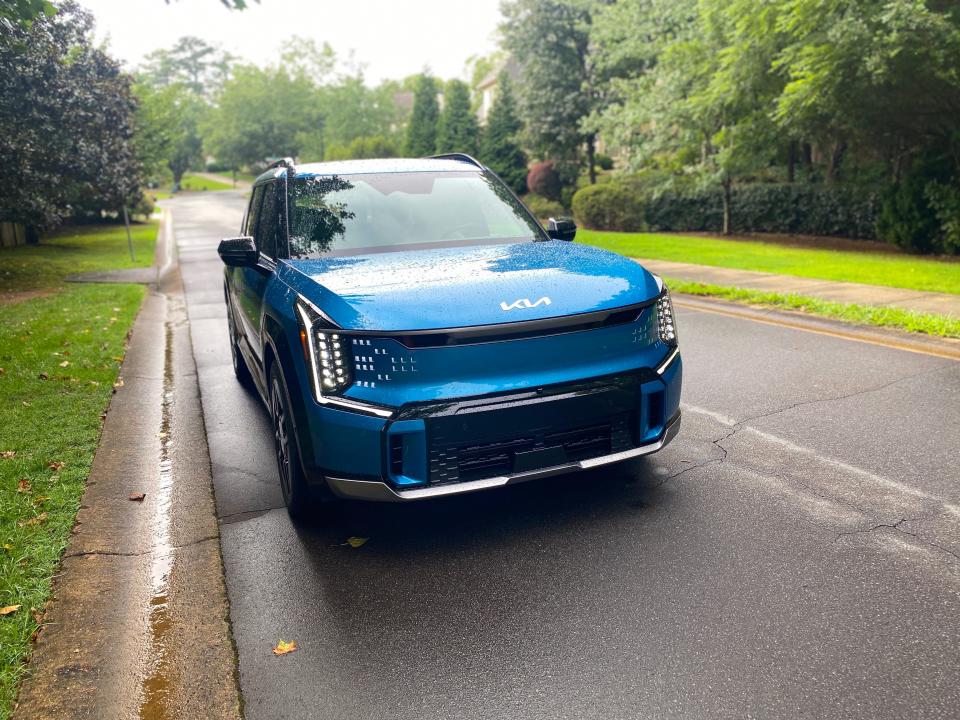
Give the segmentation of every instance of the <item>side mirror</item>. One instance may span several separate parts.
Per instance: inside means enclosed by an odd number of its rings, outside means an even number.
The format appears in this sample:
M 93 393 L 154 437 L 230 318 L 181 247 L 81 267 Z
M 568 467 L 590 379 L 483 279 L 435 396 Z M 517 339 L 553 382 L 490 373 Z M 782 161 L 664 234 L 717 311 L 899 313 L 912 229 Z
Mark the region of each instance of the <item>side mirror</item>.
M 218 247 L 218 254 L 225 265 L 233 267 L 252 267 L 257 265 L 259 258 L 259 254 L 252 236 L 239 236 L 222 239 Z
M 559 219 L 549 218 L 547 228 L 547 233 L 550 238 L 565 241 L 573 241 L 576 235 L 577 227 L 574 221 L 568 218 L 561 218 Z

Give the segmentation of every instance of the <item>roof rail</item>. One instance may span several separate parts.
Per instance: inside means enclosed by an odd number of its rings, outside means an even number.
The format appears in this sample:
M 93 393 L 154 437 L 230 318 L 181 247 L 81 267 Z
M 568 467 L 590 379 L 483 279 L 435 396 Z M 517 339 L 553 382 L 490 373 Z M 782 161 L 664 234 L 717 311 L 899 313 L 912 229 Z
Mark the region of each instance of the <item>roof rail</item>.
M 270 163 L 265 170 L 271 170 L 280 167 L 286 168 L 290 171 L 295 173 L 296 169 L 295 162 L 292 157 L 285 157 Z
M 444 159 L 457 160 L 470 163 L 482 169 L 485 169 L 483 164 L 469 154 L 457 152 L 452 153 L 447 153 L 430 156 L 426 159 Z

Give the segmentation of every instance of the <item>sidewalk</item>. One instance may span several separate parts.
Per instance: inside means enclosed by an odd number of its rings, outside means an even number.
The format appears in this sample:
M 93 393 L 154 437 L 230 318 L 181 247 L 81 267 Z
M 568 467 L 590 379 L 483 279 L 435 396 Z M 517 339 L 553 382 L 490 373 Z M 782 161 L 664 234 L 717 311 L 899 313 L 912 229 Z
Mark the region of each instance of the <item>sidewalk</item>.
M 920 313 L 951 315 L 960 318 L 960 295 L 912 290 L 846 282 L 842 282 L 719 267 L 637 258 L 633 258 L 647 269 L 659 275 L 680 280 L 764 291 L 796 294 L 836 302 L 869 305 L 892 306 Z

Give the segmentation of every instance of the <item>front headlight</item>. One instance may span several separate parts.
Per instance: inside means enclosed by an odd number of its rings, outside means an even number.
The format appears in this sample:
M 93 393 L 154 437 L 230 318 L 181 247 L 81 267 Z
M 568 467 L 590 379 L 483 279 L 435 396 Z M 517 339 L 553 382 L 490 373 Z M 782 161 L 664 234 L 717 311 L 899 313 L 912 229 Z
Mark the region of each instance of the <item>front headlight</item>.
M 657 301 L 657 308 L 658 330 L 660 339 L 669 346 L 674 347 L 678 346 L 678 340 L 675 317 L 669 290 L 664 284 L 662 293 Z
M 298 302 L 296 308 L 300 326 L 300 336 L 305 356 L 311 371 L 314 393 L 317 398 L 327 394 L 339 394 L 352 384 L 352 372 L 350 358 L 344 347 L 345 341 L 338 328 L 334 328 L 308 306 Z

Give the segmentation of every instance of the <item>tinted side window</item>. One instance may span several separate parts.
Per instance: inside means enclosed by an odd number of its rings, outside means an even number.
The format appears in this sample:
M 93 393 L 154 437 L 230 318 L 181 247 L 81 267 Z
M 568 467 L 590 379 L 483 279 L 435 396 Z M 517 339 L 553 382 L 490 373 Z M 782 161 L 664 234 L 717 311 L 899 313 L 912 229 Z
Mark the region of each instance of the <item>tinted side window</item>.
M 263 186 L 255 189 L 252 195 L 246 218 L 246 224 L 244 230 L 244 234 L 250 236 L 256 236 L 255 232 L 259 215 L 259 209 L 263 195 Z
M 264 198 L 260 209 L 256 241 L 258 249 L 267 256 L 275 259 L 277 255 L 277 231 L 278 227 L 277 210 L 277 196 L 275 183 L 264 186 Z

